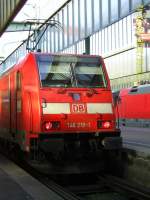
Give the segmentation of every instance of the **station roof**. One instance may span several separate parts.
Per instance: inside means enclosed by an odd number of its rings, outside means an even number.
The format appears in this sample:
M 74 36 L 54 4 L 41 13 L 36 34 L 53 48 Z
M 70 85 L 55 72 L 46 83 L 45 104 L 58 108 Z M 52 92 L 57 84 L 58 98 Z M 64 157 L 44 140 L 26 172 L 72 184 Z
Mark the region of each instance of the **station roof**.
M 27 38 L 29 33 L 28 34 L 29 27 L 27 22 L 31 20 L 31 21 L 35 19 L 41 19 L 46 20 L 51 16 L 67 2 L 69 1 L 67 0 L 55 0 L 55 4 L 53 0 L 26 0 L 26 2 L 22 8 L 18 13 L 9 24 L 4 30 L 3 35 L 0 31 L 0 62 L 6 58 L 12 52 Z M 0 0 L 0 7 L 1 5 L 1 1 L 6 2 L 4 1 L 9 1 L 7 0 Z M 15 1 L 13 0 L 9 0 L 10 2 Z M 19 1 L 23 2 L 23 0 Z M 1 17 L 1 12 L 0 15 Z
M 0 36 L 1 36 L 8 26 L 9 24 L 20 10 L 23 6 L 27 0 L 0 0 Z

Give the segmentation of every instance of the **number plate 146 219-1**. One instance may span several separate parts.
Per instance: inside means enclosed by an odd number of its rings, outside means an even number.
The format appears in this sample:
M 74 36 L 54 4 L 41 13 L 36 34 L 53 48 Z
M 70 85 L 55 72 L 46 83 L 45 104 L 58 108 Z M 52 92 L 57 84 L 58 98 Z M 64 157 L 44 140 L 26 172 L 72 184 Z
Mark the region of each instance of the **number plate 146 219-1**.
M 68 122 L 67 125 L 68 128 L 89 128 L 90 126 L 90 122 Z

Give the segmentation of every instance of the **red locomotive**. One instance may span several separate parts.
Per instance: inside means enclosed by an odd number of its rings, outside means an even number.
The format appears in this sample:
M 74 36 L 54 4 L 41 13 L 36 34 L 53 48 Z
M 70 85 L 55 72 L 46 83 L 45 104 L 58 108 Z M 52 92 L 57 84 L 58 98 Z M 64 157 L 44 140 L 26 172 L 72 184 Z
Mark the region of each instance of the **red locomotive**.
M 62 157 L 62 158 L 70 156 L 72 159 L 78 155 L 83 155 L 103 149 L 116 149 L 121 147 L 121 143 L 120 130 L 116 128 L 116 121 L 114 113 L 114 107 L 112 103 L 112 95 L 109 80 L 103 60 L 100 56 L 78 55 L 64 55 L 37 53 L 29 53 L 27 56 L 3 74 L 0 78 L 0 135 L 1 141 L 6 141 L 5 144 L 10 148 L 16 149 L 31 155 L 31 159 L 38 159 L 40 154 L 56 159 Z
M 135 86 L 131 88 L 121 89 L 119 93 L 118 101 L 118 105 L 116 108 L 117 115 L 119 118 L 121 124 L 123 125 L 135 127 L 150 127 L 150 84 L 147 84 L 143 85 Z

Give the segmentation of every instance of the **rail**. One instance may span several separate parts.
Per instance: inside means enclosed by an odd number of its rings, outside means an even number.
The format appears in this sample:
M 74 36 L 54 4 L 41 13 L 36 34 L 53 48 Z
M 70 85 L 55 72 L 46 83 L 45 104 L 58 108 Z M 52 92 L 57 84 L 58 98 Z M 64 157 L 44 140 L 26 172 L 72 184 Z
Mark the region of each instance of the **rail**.
M 130 183 L 123 179 L 116 177 L 107 175 L 103 177 L 100 177 L 100 180 L 104 180 L 102 181 L 107 182 L 111 185 L 112 189 L 113 187 L 116 191 L 116 189 L 120 191 L 121 190 L 126 192 L 128 197 L 131 199 L 142 200 L 150 200 L 150 191 L 147 187 L 147 189 L 142 187 L 143 186 L 138 185 L 134 183 Z
M 40 178 L 39 181 L 49 188 L 49 189 L 53 191 L 61 197 L 63 198 L 61 199 L 68 200 L 80 200 L 82 199 L 73 193 L 67 190 L 59 185 L 48 179 Z
M 123 196 L 129 200 L 149 200 L 150 198 L 150 190 L 143 188 L 142 187 L 142 186 L 137 185 L 134 183 L 130 183 L 127 181 L 123 179 L 116 177 L 108 175 L 102 175 L 104 176 L 99 176 L 99 179 L 97 183 L 92 185 L 80 185 L 73 187 L 75 186 L 69 186 L 67 189 L 78 195 L 80 195 L 83 197 L 89 194 L 99 193 L 99 195 L 104 194 L 111 193 L 115 192 Z
M 61 186 L 57 184 L 44 174 L 43 174 L 34 168 L 26 162 L 23 161 L 23 163 L 18 163 L 17 161 L 17 164 L 30 174 L 32 176 L 35 178 L 48 188 L 52 191 L 57 194 L 64 200 L 83 200 L 80 197 L 73 193 Z

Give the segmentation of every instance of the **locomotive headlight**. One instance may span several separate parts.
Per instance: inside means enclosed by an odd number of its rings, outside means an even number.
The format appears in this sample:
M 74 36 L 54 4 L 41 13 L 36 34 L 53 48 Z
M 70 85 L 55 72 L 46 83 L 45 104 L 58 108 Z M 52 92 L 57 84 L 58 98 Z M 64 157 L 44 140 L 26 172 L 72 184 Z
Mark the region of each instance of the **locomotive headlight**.
M 47 121 L 45 122 L 44 122 L 43 126 L 44 130 L 48 131 L 51 130 L 60 129 L 60 122 L 58 121 Z
M 102 123 L 103 128 L 106 128 L 107 129 L 111 127 L 111 122 L 110 121 L 106 121 Z
M 52 123 L 50 122 L 45 122 L 45 130 L 50 130 L 52 127 Z
M 112 122 L 110 121 L 104 121 L 98 120 L 97 123 L 97 128 L 99 129 L 103 128 L 106 129 L 111 128 L 112 124 Z

